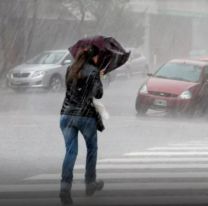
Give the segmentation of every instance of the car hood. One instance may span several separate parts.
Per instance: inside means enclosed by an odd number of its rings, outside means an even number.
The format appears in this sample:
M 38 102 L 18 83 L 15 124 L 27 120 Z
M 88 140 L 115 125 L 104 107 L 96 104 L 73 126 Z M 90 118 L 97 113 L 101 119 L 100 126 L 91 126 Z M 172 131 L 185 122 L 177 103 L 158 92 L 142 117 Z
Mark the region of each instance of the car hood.
M 157 92 L 171 93 L 172 94 L 180 95 L 183 91 L 188 90 L 199 85 L 199 83 L 189 82 L 174 80 L 158 78 L 151 77 L 147 82 L 147 85 L 148 91 Z
M 52 69 L 55 69 L 60 67 L 60 65 L 48 64 L 24 64 L 20 65 L 12 69 L 11 72 L 25 72 L 40 71 L 44 71 Z

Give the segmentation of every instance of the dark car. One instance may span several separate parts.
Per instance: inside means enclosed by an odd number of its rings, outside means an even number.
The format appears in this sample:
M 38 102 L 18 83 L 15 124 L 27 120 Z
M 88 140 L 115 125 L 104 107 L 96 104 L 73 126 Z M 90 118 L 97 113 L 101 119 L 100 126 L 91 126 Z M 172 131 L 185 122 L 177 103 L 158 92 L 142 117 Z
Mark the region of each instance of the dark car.
M 150 76 L 147 80 L 141 87 L 138 92 L 136 100 L 136 109 L 139 114 L 143 114 L 147 112 L 148 109 L 163 110 L 170 112 L 173 114 L 188 114 L 192 116 L 195 112 L 199 110 L 203 114 L 207 107 L 208 93 L 208 62 L 198 60 L 178 59 L 169 61 L 169 62 L 162 66 L 153 74 L 149 75 Z

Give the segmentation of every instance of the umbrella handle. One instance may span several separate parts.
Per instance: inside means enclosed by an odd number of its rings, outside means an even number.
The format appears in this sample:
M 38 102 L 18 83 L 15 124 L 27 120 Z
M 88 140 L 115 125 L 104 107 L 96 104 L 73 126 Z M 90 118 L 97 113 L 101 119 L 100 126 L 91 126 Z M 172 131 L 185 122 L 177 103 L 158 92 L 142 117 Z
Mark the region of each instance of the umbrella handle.
M 104 67 L 106 68 L 103 68 L 104 72 L 110 64 L 112 60 L 113 59 L 109 60 L 108 64 Z
M 105 71 L 108 67 L 112 61 L 112 57 L 104 68 L 99 67 L 101 68 L 100 69 L 104 70 Z M 103 61 L 104 63 L 104 60 Z

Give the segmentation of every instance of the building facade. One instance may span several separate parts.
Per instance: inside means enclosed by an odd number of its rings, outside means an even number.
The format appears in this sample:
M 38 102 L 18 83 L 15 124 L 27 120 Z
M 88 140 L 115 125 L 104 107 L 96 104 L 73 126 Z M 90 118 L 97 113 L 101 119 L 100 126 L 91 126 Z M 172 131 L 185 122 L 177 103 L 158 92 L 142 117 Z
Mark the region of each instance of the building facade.
M 208 0 L 138 0 L 131 0 L 130 3 L 134 12 L 140 13 L 145 11 L 146 17 L 145 25 L 146 31 L 146 39 L 145 43 L 143 47 L 145 53 L 149 60 L 152 70 L 154 70 L 160 65 L 173 58 L 181 58 L 204 53 L 205 54 L 208 47 L 207 35 L 208 35 Z

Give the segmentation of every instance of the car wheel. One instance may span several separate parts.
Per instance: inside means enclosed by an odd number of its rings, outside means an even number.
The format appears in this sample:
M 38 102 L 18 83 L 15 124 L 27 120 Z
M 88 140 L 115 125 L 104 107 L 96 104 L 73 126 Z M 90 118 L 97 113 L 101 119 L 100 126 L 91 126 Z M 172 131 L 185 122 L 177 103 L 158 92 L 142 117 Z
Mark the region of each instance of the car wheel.
M 149 107 L 145 105 L 140 103 L 142 102 L 139 101 L 139 98 L 137 98 L 135 107 L 136 107 L 137 114 L 139 115 L 143 115 L 147 112 L 148 108 Z
M 56 92 L 56 91 L 60 91 L 63 85 L 63 83 L 62 78 L 58 75 L 54 75 L 50 80 L 50 85 L 49 86 L 51 91 Z
M 182 117 L 189 118 L 193 118 L 199 115 L 197 113 L 198 107 L 199 106 L 198 103 L 194 103 L 188 106 L 186 107 L 188 108 L 184 108 L 181 112 L 180 110 L 180 116 Z
M 199 102 L 198 103 L 196 106 L 195 110 L 197 110 L 195 112 L 197 117 L 202 117 L 206 115 L 208 110 L 206 109 L 208 109 L 207 104 L 207 99 L 205 98 L 203 99 Z

